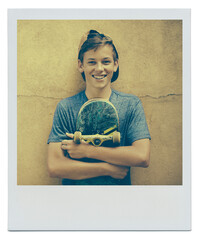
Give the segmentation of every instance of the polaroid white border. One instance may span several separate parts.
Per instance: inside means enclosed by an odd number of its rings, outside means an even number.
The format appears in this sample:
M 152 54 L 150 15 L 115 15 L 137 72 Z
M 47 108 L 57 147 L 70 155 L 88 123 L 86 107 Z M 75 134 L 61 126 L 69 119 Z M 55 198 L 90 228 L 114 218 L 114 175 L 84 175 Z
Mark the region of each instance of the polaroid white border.
M 190 9 L 8 9 L 8 16 L 8 119 L 9 128 L 8 135 L 9 142 L 8 165 L 8 192 L 9 196 L 8 201 L 8 230 L 12 231 L 23 230 L 123 230 L 191 230 L 191 65 L 190 48 L 191 44 L 190 35 L 190 17 L 191 13 Z M 179 186 L 96 186 L 18 186 L 17 183 L 17 20 L 23 19 L 58 19 L 108 19 L 126 19 L 130 20 L 139 19 L 145 20 L 150 19 L 174 19 L 183 21 L 183 185 Z

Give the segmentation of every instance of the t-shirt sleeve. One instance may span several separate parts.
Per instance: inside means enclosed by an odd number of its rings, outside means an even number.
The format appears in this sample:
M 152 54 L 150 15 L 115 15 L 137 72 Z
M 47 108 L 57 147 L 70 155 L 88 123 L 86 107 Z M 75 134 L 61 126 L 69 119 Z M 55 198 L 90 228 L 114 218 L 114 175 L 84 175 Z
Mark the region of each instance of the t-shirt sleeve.
M 133 109 L 131 109 L 129 120 L 129 124 L 127 132 L 127 141 L 130 146 L 134 141 L 147 138 L 151 140 L 151 138 L 147 124 L 144 111 L 142 104 L 140 100 L 139 99 L 136 105 Z
M 66 135 L 66 133 L 69 133 L 69 126 L 68 122 L 69 120 L 66 112 L 60 103 L 58 103 L 58 104 L 55 111 L 54 115 L 52 128 L 48 139 L 47 143 L 54 142 L 60 142 L 64 140 L 69 139 Z

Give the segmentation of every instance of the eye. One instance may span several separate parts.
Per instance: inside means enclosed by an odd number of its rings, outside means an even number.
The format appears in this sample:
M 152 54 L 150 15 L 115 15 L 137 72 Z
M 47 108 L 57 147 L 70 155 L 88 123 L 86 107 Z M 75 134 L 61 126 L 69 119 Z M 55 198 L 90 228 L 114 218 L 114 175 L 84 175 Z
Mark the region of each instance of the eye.
M 104 60 L 102 63 L 106 65 L 110 64 L 112 62 L 109 60 Z
M 89 61 L 88 64 L 90 65 L 94 65 L 95 63 L 95 61 Z

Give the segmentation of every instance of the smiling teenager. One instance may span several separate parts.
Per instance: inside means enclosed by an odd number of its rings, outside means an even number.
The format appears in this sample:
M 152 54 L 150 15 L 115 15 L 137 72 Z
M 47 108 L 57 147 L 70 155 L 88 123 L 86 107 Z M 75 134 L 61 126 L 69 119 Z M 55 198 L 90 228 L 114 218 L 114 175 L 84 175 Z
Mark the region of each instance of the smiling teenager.
M 86 94 L 88 98 L 100 97 L 109 99 L 109 98 L 111 94 L 111 80 L 114 72 L 116 72 L 118 67 L 118 60 L 114 60 L 113 57 L 113 50 L 111 46 L 109 45 L 104 45 L 106 46 L 101 46 L 96 49 L 88 50 L 90 51 L 85 52 L 83 61 L 81 63 L 81 60 L 78 61 L 79 71 L 85 75 L 86 83 Z
M 131 185 L 130 167 L 148 167 L 150 156 L 150 134 L 148 129 L 142 104 L 139 98 L 134 95 L 119 92 L 111 88 L 111 82 L 114 82 L 119 77 L 119 59 L 117 51 L 111 38 L 94 30 L 91 30 L 83 36 L 80 42 L 78 60 L 78 68 L 86 84 L 86 89 L 74 96 L 61 100 L 58 104 L 54 115 L 53 124 L 48 141 L 48 169 L 51 177 L 55 177 L 62 178 L 62 185 L 68 185 Z M 88 144 L 83 141 L 79 144 L 75 144 L 73 140 L 73 135 L 76 130 L 76 121 L 79 110 L 84 103 L 93 98 L 102 98 L 110 101 L 117 110 L 119 118 L 121 139 L 120 146 L 112 148 L 108 147 L 98 147 Z

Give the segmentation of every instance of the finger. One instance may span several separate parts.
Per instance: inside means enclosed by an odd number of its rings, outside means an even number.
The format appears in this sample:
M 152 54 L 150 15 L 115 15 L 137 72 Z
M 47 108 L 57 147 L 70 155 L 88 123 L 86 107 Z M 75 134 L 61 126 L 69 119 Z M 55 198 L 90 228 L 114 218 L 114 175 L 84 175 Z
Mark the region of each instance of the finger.
M 69 146 L 67 145 L 61 145 L 61 149 L 66 150 L 68 150 Z
M 70 142 L 74 142 L 71 140 L 64 140 L 63 139 L 62 144 L 66 144 L 65 145 L 72 143 Z
M 71 138 L 74 138 L 74 134 L 68 133 L 66 133 L 67 136 Z
M 89 144 L 88 143 L 88 142 L 82 139 L 81 138 L 81 143 Z
M 64 140 L 60 143 L 63 145 L 65 144 L 66 145 L 68 140 Z

